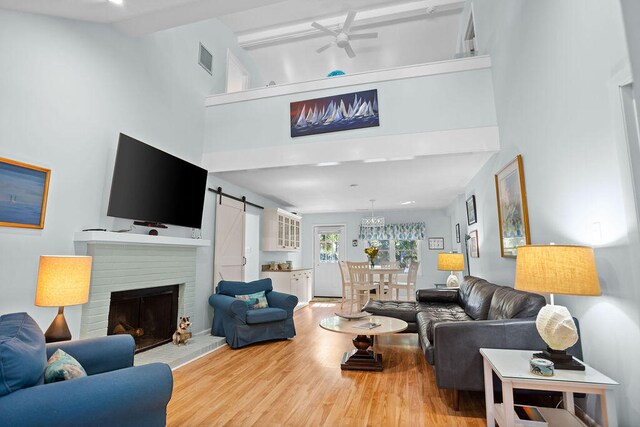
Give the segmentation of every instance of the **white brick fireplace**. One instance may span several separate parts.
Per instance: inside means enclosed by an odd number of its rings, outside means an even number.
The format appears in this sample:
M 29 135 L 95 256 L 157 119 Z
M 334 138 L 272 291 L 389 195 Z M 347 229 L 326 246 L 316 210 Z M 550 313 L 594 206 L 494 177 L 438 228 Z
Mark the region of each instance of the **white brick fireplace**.
M 121 235 L 105 232 L 76 232 L 75 241 L 81 247 L 76 249 L 78 253 L 85 253 L 93 257 L 93 266 L 89 300 L 82 308 L 80 331 L 80 339 L 107 335 L 110 298 L 112 292 L 157 287 L 171 285 L 179 285 L 178 307 L 178 315 L 194 315 L 195 295 L 196 251 L 198 246 L 208 246 L 210 241 L 167 237 L 139 235 Z

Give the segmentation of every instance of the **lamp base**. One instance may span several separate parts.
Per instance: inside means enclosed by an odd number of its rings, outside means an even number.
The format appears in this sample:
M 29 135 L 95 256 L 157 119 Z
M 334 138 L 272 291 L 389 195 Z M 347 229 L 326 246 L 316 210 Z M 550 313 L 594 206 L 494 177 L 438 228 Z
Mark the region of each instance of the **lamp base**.
M 50 343 L 55 342 L 71 340 L 72 337 L 67 323 L 63 313 L 65 307 L 58 307 L 58 313 L 44 335 L 46 343 Z
M 450 276 L 448 276 L 446 283 L 447 287 L 458 287 L 459 285 L 459 280 L 457 276 L 456 276 L 452 271 Z
M 573 359 L 573 357 L 564 350 L 554 350 L 548 347 L 546 348 L 548 349 L 540 353 L 534 353 L 533 357 L 540 358 L 552 361 L 554 364 L 554 369 L 567 370 L 584 371 L 586 367 L 582 364 Z

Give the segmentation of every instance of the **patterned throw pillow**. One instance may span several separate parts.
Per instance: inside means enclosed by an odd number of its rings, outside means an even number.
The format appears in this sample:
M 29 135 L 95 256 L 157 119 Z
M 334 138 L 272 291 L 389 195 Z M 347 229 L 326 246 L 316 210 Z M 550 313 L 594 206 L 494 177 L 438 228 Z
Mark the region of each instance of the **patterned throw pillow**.
M 48 362 L 45 372 L 45 384 L 68 380 L 76 378 L 86 377 L 87 375 L 84 369 L 77 360 L 59 348 L 51 357 Z
M 235 298 L 244 301 L 249 309 L 256 309 L 269 308 L 268 303 L 266 298 L 265 291 L 258 292 L 246 295 L 235 295 Z

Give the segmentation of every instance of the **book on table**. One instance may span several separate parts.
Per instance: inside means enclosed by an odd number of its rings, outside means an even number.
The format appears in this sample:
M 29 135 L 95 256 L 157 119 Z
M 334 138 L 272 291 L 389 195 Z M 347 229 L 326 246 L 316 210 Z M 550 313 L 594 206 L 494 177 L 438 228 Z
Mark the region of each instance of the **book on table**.
M 514 405 L 514 410 L 516 415 L 516 419 L 517 423 L 523 426 L 530 427 L 544 427 L 549 426 L 545 418 L 540 412 L 537 407 L 533 406 L 519 405 Z
M 365 323 L 359 324 L 354 326 L 355 328 L 362 329 L 372 329 L 381 326 L 381 323 L 371 322 L 367 322 Z

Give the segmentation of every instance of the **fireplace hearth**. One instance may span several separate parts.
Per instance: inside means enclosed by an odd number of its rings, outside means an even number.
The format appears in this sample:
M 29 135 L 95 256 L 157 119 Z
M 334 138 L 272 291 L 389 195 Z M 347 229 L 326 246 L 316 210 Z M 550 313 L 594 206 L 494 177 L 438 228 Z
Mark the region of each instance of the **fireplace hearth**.
M 107 335 L 128 334 L 134 338 L 136 345 L 136 353 L 147 350 L 162 344 L 170 342 L 177 326 L 177 318 L 179 285 L 174 285 L 158 287 L 112 292 L 109 308 Z

